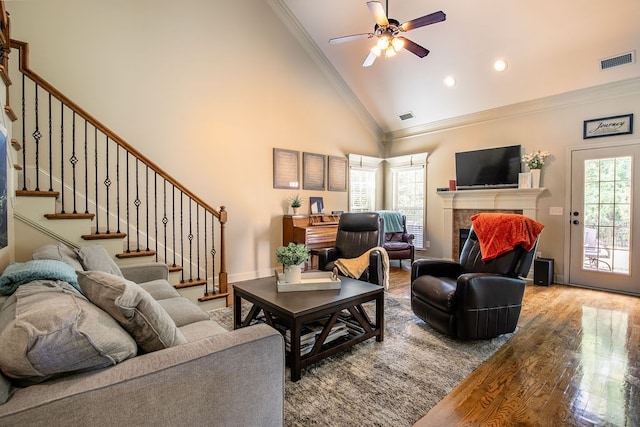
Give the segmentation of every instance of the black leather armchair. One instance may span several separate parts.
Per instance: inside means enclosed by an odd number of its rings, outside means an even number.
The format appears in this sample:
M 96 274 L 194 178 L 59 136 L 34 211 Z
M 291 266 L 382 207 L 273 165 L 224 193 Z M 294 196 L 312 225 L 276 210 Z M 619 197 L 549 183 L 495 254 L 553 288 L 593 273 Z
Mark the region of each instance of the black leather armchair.
M 515 331 L 519 317 L 526 282 L 520 278 L 528 274 L 538 243 L 528 252 L 520 246 L 494 259 L 482 263 L 479 241 L 472 228 L 470 234 L 464 245 L 459 263 L 437 259 L 420 259 L 413 262 L 411 277 L 411 306 L 414 313 L 435 329 L 455 338 L 464 339 L 486 339 Z
M 341 213 L 337 231 L 335 247 L 320 249 L 318 253 L 318 270 L 332 271 L 338 258 L 357 258 L 372 248 L 382 246 L 383 232 L 383 225 L 382 220 L 377 213 L 368 212 L 364 213 Z M 384 282 L 382 255 L 379 251 L 372 251 L 369 256 L 369 266 L 358 279 L 383 286 Z

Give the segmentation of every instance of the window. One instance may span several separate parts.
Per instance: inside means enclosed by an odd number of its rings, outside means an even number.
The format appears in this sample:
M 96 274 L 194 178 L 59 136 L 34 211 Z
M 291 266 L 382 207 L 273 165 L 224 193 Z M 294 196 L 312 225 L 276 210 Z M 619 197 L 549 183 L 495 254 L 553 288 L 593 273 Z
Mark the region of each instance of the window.
M 392 158 L 386 160 L 391 164 L 392 186 L 392 209 L 403 213 L 407 219 L 407 232 L 415 235 L 414 246 L 418 249 L 424 248 L 424 219 L 425 199 L 426 153 L 422 154 Z
M 349 212 L 370 212 L 376 210 L 377 176 L 378 165 L 383 159 L 351 154 L 349 156 Z
M 350 170 L 350 206 L 349 208 L 350 212 L 370 212 L 375 210 L 376 176 L 376 170 L 364 169 L 352 167 Z

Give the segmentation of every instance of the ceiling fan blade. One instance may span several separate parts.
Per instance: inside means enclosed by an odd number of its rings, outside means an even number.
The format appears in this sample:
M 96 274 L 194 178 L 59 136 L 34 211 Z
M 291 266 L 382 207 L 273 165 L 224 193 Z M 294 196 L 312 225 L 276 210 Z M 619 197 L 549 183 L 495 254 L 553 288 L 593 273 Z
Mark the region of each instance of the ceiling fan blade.
M 377 57 L 373 52 L 370 52 L 366 59 L 365 60 L 362 65 L 364 67 L 368 67 L 372 65 Z
M 428 55 L 430 52 L 429 50 L 404 37 L 396 37 L 404 41 L 404 48 L 419 57 L 422 58 Z
M 446 15 L 443 11 L 438 11 L 406 22 L 400 25 L 399 28 L 402 31 L 408 31 L 417 28 L 436 23 L 446 20 Z
M 380 26 L 388 26 L 389 22 L 383 7 L 381 3 L 377 1 L 368 1 L 367 5 L 374 16 L 376 23 Z
M 371 38 L 375 35 L 372 33 L 360 33 L 362 34 L 357 34 L 339 37 L 330 39 L 329 42 L 331 44 L 337 44 L 351 41 L 355 40 L 369 38 Z

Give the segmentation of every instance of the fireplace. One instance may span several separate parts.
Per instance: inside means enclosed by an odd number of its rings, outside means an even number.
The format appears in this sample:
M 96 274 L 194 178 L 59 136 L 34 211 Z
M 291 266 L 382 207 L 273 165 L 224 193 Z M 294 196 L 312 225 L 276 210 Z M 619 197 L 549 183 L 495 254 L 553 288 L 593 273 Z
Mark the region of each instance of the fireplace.
M 494 189 L 451 191 L 445 191 L 436 193 L 442 198 L 444 207 L 443 224 L 444 236 L 443 257 L 450 257 L 455 260 L 459 260 L 461 245 L 460 229 L 467 229 L 471 227 L 470 217 L 474 214 L 482 212 L 517 213 L 536 219 L 537 215 L 537 198 L 546 188 L 535 188 L 533 189 Z

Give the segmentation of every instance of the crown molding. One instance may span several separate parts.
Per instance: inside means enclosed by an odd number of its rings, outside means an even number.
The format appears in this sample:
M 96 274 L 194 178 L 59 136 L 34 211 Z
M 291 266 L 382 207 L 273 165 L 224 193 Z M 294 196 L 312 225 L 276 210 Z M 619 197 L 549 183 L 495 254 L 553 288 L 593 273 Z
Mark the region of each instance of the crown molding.
M 539 112 L 563 108 L 570 106 L 582 104 L 604 99 L 608 99 L 640 92 L 640 78 L 633 78 L 564 93 L 534 100 L 509 105 L 443 120 L 433 122 L 418 126 L 391 132 L 385 134 L 385 142 L 390 143 L 394 141 L 420 136 L 452 129 L 475 125 L 487 122 Z
M 382 129 L 369 113 L 349 86 L 312 39 L 294 15 L 286 5 L 283 0 L 267 0 L 267 2 L 296 39 L 307 52 L 322 72 L 334 86 L 338 92 L 351 109 L 367 128 L 377 141 L 381 150 L 383 147 L 382 142 L 384 137 L 384 133 Z

